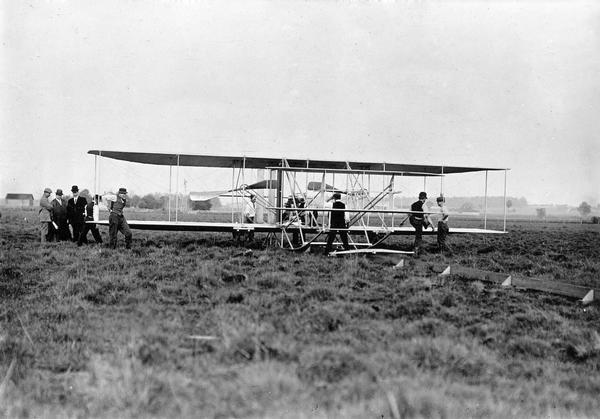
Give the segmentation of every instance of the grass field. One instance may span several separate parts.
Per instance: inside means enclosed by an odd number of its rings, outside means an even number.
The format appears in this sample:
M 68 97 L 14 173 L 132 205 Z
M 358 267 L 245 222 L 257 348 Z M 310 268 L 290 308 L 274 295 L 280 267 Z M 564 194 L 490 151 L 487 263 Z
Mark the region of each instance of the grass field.
M 71 243 L 39 244 L 35 211 L 3 210 L 1 222 L 0 333 L 0 414 L 7 417 L 373 418 L 564 417 L 600 417 L 600 305 L 583 306 L 571 299 L 548 294 L 505 289 L 452 276 L 444 279 L 415 267 L 409 257 L 405 269 L 393 269 L 391 260 L 360 257 L 333 259 L 317 254 L 297 254 L 253 244 L 251 253 L 237 246 L 228 235 L 134 231 L 133 250 L 113 250 L 93 245 L 79 248 Z M 530 223 L 510 221 L 508 235 L 497 237 L 468 236 L 452 237 L 452 257 L 430 252 L 420 257 L 421 262 L 448 262 L 500 272 L 600 287 L 600 225 L 568 223 Z M 392 240 L 393 247 L 409 249 L 411 240 L 407 237 Z M 433 246 L 433 236 L 425 239 Z

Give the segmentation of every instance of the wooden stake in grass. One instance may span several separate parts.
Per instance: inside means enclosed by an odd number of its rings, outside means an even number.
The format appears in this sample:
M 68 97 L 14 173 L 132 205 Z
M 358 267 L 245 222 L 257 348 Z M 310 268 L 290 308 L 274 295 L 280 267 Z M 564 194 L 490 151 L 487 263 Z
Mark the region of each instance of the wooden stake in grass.
M 594 290 L 592 289 L 582 298 L 581 302 L 584 304 L 588 304 L 594 301 Z
M 395 419 L 401 419 L 397 403 L 397 401 L 394 395 L 391 391 L 387 390 L 385 392 L 388 403 L 389 404 L 392 416 Z
M 450 275 L 451 271 L 451 269 L 450 265 L 446 267 L 438 276 L 446 276 Z

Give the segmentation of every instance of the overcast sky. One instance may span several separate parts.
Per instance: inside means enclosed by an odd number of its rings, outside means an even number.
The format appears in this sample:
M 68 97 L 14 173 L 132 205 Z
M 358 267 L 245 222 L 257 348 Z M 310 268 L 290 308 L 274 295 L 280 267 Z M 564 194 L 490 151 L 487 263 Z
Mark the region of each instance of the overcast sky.
M 525 196 L 530 202 L 579 204 L 583 200 L 600 201 L 600 2 L 553 2 L 299 1 L 6 1 L 1 3 L 2 44 L 0 90 L 1 120 L 0 192 L 32 192 L 37 199 L 45 186 L 69 190 L 71 184 L 93 187 L 94 159 L 85 152 L 92 149 L 376 161 L 512 168 L 508 176 L 508 195 Z M 110 186 L 130 185 L 141 193 L 168 189 L 167 168 L 126 171 L 106 163 L 101 177 Z M 454 184 L 448 195 L 482 194 L 482 177 L 476 183 Z M 205 175 L 201 186 L 189 171 L 182 179 L 211 190 L 218 179 Z M 502 195 L 502 187 L 494 184 L 490 194 Z

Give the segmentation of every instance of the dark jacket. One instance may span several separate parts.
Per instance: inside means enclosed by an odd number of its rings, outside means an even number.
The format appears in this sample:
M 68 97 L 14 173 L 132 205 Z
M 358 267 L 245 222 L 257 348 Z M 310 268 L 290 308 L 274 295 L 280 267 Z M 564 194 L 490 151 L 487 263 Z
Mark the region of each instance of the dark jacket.
M 76 204 L 74 198 L 69 199 L 67 206 L 67 217 L 70 224 L 80 224 L 84 223 L 84 215 L 87 204 L 86 198 L 79 196 Z
M 346 228 L 345 211 L 331 211 L 331 219 L 330 228 Z M 332 209 L 345 209 L 345 204 L 340 201 L 334 201 L 332 205 Z
M 418 200 L 411 205 L 411 211 L 417 211 L 421 212 L 425 210 L 423 210 L 423 205 L 424 203 L 420 200 Z M 415 219 L 422 220 L 424 219 L 424 214 L 411 214 L 410 216 Z
M 53 199 L 55 200 L 52 200 L 51 204 L 53 208 L 52 213 L 54 222 L 55 221 L 66 220 L 67 216 L 67 209 L 65 204 L 66 203 L 61 200 Z

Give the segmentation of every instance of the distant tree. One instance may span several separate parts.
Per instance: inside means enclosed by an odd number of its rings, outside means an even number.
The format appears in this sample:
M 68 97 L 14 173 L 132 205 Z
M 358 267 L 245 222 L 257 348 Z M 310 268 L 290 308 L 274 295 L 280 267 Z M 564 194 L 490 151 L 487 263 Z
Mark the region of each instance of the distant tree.
M 210 200 L 202 201 L 193 201 L 189 200 L 189 207 L 193 210 L 210 210 L 212 206 Z
M 537 217 L 541 219 L 545 219 L 546 217 L 546 208 L 538 208 L 536 209 Z
M 161 201 L 162 208 L 168 208 L 169 206 L 169 195 L 162 195 L 159 197 L 160 203 Z M 174 209 L 175 205 L 175 201 L 174 196 L 171 201 L 171 205 Z
M 506 206 L 509 211 L 510 211 L 510 209 L 513 205 L 512 199 L 511 201 L 510 199 L 506 201 Z
M 590 214 L 591 210 L 591 205 L 584 201 L 578 206 L 580 207 L 576 208 L 583 218 L 584 217 L 589 214 Z
M 522 197 L 517 200 L 517 206 L 522 207 L 526 207 L 528 204 L 527 199 L 524 197 Z
M 155 209 L 162 208 L 162 202 L 153 195 L 152 194 L 148 194 L 141 198 L 141 199 L 139 203 L 139 208 L 144 209 Z
M 139 207 L 141 200 L 142 199 L 139 195 L 133 194 L 130 197 L 129 202 L 132 208 L 133 207 Z

